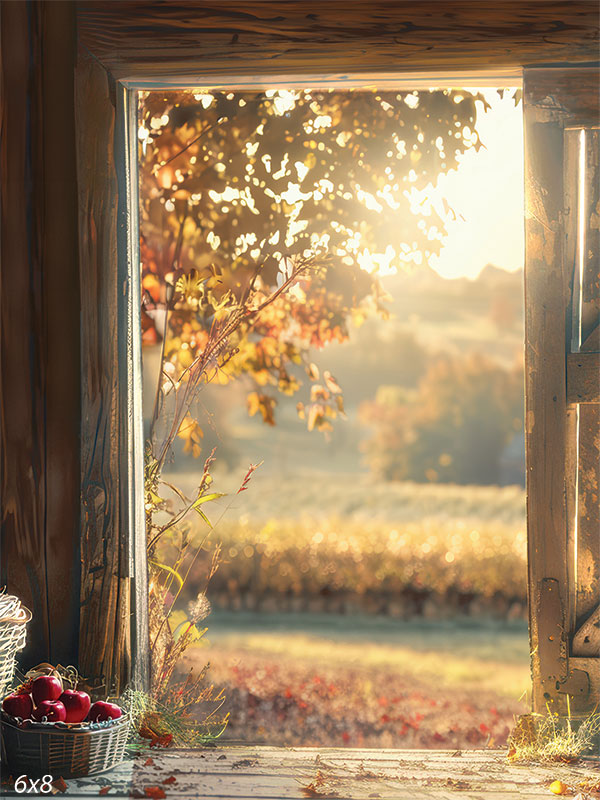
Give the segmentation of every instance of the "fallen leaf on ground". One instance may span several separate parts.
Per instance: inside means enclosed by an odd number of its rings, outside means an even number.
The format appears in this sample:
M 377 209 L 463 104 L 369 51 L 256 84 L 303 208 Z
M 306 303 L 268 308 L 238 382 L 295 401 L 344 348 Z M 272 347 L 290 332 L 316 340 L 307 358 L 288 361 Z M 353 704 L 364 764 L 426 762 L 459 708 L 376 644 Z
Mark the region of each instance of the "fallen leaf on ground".
M 154 766 L 155 763 L 151 757 L 150 757 L 144 762 L 144 766 Z
M 569 787 L 563 782 L 559 780 L 555 780 L 550 784 L 549 788 L 550 792 L 556 795 L 565 795 L 569 793 Z
M 233 763 L 232 766 L 233 769 L 238 769 L 243 767 L 247 767 L 254 766 L 258 763 L 258 759 L 243 759 Z
M 99 791 L 99 795 L 103 796 L 108 794 L 110 790 L 110 787 L 108 786 L 103 786 Z
M 600 777 L 591 776 L 587 776 L 582 779 L 578 784 L 578 789 L 584 792 L 589 792 L 596 793 L 600 794 Z
M 167 747 L 172 744 L 173 737 L 172 734 L 164 734 L 153 738 L 150 743 L 150 747 Z
M 171 784 L 175 783 L 177 779 L 176 778 L 175 776 L 170 776 L 163 781 L 163 784 Z
M 324 789 L 322 790 L 315 786 L 316 785 L 312 783 L 302 788 L 302 793 L 305 797 L 312 798 L 337 798 L 340 796 L 336 791 Z
M 453 789 L 458 790 L 466 790 L 471 788 L 471 785 L 467 781 L 459 779 L 455 779 L 448 777 L 446 780 L 445 785 Z
M 149 786 L 144 788 L 145 797 L 150 798 L 153 800 L 162 800 L 167 797 L 163 789 L 159 786 Z
M 305 786 L 301 787 L 302 794 L 306 797 L 311 798 L 335 798 L 339 797 L 339 793 L 334 790 L 330 785 L 326 777 L 318 770 L 315 780 Z
M 63 793 L 67 791 L 67 785 L 62 776 L 52 782 L 52 787 L 57 791 L 53 793 L 59 792 Z

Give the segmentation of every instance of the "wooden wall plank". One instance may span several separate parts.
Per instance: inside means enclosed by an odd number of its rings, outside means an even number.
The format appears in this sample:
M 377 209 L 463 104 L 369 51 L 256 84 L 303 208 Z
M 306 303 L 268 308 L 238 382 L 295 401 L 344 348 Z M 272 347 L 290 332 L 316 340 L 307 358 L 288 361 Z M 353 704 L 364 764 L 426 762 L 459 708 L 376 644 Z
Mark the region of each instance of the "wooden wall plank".
M 435 0 L 422 0 L 418 3 L 393 0 L 335 0 L 327 3 L 301 0 L 256 0 L 252 4 L 239 0 L 210 4 L 196 0 L 169 0 L 159 3 L 148 0 L 122 0 L 117 5 L 96 0 L 77 4 L 81 41 L 118 79 L 147 79 L 163 75 L 199 78 L 206 74 L 245 75 L 402 70 L 406 71 L 477 70 L 544 63 L 597 61 L 598 57 L 598 17 L 596 0 L 556 0 L 549 2 L 502 0 L 474 5 L 470 0 L 456 0 L 446 6 Z
M 569 363 L 579 364 L 587 362 L 587 368 L 576 367 L 576 376 L 586 378 L 582 386 L 579 382 L 577 394 L 582 397 L 579 407 L 578 472 L 577 576 L 575 590 L 575 619 L 574 634 L 600 605 L 600 351 L 594 333 L 600 328 L 600 131 L 588 128 L 585 132 L 585 165 L 582 226 L 584 235 L 582 267 L 580 323 L 582 353 L 568 356 L 567 374 L 570 387 Z
M 578 495 L 577 574 L 575 592 L 575 606 L 576 616 L 573 634 L 600 604 L 600 496 L 599 492 L 600 480 L 600 404 L 591 405 L 580 405 L 579 410 L 579 470 Z
M 565 262 L 565 268 L 569 275 L 569 295 L 567 299 L 565 333 L 565 352 L 579 348 L 579 290 L 579 272 L 577 260 L 578 246 L 578 239 L 579 155 L 580 147 L 579 130 L 565 130 L 563 151 L 564 243 L 563 255 Z M 567 529 L 567 583 L 569 588 L 568 595 L 567 624 L 569 632 L 575 629 L 576 608 L 575 599 L 577 572 L 576 555 L 577 549 L 578 482 L 577 478 L 579 453 L 578 447 L 579 414 L 577 406 L 572 404 L 569 396 L 573 389 L 573 379 L 569 371 L 569 363 L 567 354 L 567 388 L 565 482 L 566 519 Z M 536 99 L 537 104 L 543 100 L 543 86 L 536 85 L 536 91 L 541 93 Z
M 1 239 L 1 375 L 2 491 L 1 579 L 34 611 L 24 663 L 44 661 L 76 663 L 79 589 L 79 430 L 80 389 L 79 356 L 79 275 L 78 271 L 74 110 L 72 84 L 75 44 L 75 10 L 71 2 L 1 4 L 2 66 L 2 128 L 1 155 L 2 226 Z
M 591 349 L 593 343 L 583 345 L 600 323 L 600 129 L 587 129 L 585 133 L 585 159 L 584 214 L 583 223 L 585 239 L 585 249 L 583 263 L 581 326 L 582 349 Z M 596 119 L 596 125 L 600 124 L 600 112 Z M 600 385 L 600 374 L 598 380 Z

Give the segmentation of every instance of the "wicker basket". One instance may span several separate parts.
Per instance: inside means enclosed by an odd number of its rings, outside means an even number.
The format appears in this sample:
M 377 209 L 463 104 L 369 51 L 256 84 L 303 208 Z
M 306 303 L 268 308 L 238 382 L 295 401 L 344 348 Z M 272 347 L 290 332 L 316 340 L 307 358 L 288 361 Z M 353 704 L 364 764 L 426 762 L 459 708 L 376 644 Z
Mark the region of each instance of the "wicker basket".
M 17 597 L 1 593 L 0 594 L 0 699 L 4 696 L 13 679 L 15 667 L 15 654 L 25 646 L 26 638 L 26 624 L 30 621 L 32 616 L 30 611 L 22 605 Z
M 65 723 L 44 723 L 28 722 L 29 728 L 19 728 L 15 719 L 1 712 L 2 733 L 7 767 L 13 776 L 24 775 L 33 776 L 50 775 L 54 777 L 73 778 L 96 774 L 113 768 L 124 759 L 129 727 L 129 719 L 127 715 L 111 721 L 73 725 Z

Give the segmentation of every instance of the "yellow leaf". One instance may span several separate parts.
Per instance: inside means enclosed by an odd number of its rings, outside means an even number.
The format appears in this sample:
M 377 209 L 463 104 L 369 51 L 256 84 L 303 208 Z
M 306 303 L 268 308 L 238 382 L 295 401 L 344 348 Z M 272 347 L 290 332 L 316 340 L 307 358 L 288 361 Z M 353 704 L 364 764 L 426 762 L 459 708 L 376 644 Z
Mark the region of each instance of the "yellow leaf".
M 254 416 L 259 409 L 259 396 L 257 392 L 250 392 L 247 397 L 247 407 L 249 416 Z
M 183 588 L 183 584 L 184 582 L 178 572 L 167 565 L 154 561 L 148 562 L 153 566 L 165 571 L 172 575 L 179 582 L 180 588 Z
M 340 387 L 335 379 L 329 371 L 324 371 L 323 375 L 325 383 L 330 392 L 334 394 L 338 394 L 342 391 Z
M 344 406 L 343 399 L 341 395 L 337 395 L 335 399 L 336 399 L 336 404 L 339 411 L 341 415 L 345 417 L 345 411 Z
M 188 414 L 183 420 L 180 425 L 177 435 L 185 442 L 184 447 L 184 452 L 191 452 L 194 458 L 199 457 L 202 451 L 201 440 L 204 434 L 201 425 Z
M 169 615 L 168 620 L 169 626 L 172 632 L 182 623 L 188 620 L 186 613 L 182 610 L 173 610 Z
M 314 381 L 319 380 L 319 370 L 317 365 L 313 363 L 310 363 L 307 368 L 307 373 L 310 379 Z
M 556 795 L 565 795 L 569 793 L 569 788 L 566 784 L 559 780 L 555 780 L 550 784 L 549 788 L 550 792 Z
M 216 374 L 217 382 L 221 385 L 227 385 L 230 379 L 227 373 L 222 369 L 218 369 Z

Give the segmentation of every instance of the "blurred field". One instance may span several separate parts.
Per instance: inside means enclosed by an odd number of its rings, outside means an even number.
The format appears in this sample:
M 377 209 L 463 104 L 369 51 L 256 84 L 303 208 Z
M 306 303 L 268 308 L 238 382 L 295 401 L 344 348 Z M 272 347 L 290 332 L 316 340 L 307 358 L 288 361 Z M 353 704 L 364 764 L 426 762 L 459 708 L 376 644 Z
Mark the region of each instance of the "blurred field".
M 210 584 L 209 597 L 220 608 L 356 613 L 360 611 L 404 617 L 423 615 L 433 617 L 459 613 L 524 616 L 526 599 L 526 538 L 523 490 L 517 487 L 466 487 L 450 485 L 374 484 L 362 475 L 297 477 L 278 480 L 259 471 L 253 478 L 249 492 L 219 501 L 221 505 L 206 510 L 215 525 L 211 540 L 222 545 L 223 562 Z M 195 564 L 187 583 L 189 597 L 204 580 L 209 552 Z M 200 521 L 192 520 L 199 537 L 207 532 Z
M 525 695 L 530 683 L 527 627 L 523 622 L 423 621 L 402 622 L 379 617 L 337 617 L 329 615 L 227 613 L 217 612 L 209 620 L 210 646 L 189 651 L 184 666 L 190 668 L 211 661 L 210 680 L 226 690 L 227 700 L 224 709 L 231 710 L 231 721 L 225 736 L 229 739 L 295 745 L 426 747 L 465 748 L 504 744 L 516 714 L 526 711 Z

